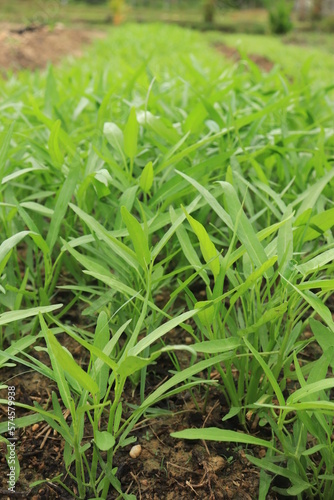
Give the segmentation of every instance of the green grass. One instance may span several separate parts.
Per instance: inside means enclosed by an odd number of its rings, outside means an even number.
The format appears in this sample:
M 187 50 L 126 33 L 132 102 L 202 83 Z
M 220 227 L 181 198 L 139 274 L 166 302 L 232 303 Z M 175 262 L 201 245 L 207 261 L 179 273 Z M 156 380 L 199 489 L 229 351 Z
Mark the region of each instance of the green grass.
M 303 72 L 290 64 L 294 53 L 302 60 L 301 50 L 293 48 L 279 62 L 284 69 L 264 74 L 250 61 L 232 65 L 210 46 L 218 35 L 197 33 L 166 25 L 139 26 L 130 24 L 111 31 L 107 39 L 96 42 L 83 58 L 40 73 L 25 72 L 0 82 L 0 107 L 3 119 L 0 140 L 0 212 L 1 228 L 0 265 L 0 317 L 1 365 L 22 364 L 45 375 L 57 384 L 50 411 L 20 405 L 36 414 L 24 416 L 18 425 L 25 426 L 38 418 L 46 420 L 65 439 L 64 462 L 69 475 L 77 483 L 78 497 L 104 498 L 113 488 L 121 498 L 134 498 L 123 493 L 112 464 L 116 451 L 133 443 L 132 428 L 159 400 L 199 385 L 199 397 L 205 401 L 213 367 L 220 373 L 219 387 L 231 409 L 224 420 L 237 416 L 244 433 L 232 434 L 221 429 L 206 429 L 208 439 L 236 441 L 268 447 L 265 459 L 249 458 L 266 473 L 261 473 L 260 499 L 265 497 L 275 473 L 289 478 L 291 485 L 287 492 L 301 498 L 319 496 L 324 499 L 333 497 L 332 403 L 329 394 L 334 380 L 327 377 L 333 363 L 333 320 L 326 302 L 333 290 L 334 222 L 333 193 L 333 107 L 326 81 L 332 69 L 324 64 L 322 81 L 315 80 L 315 71 L 303 61 Z M 146 372 L 164 351 L 169 354 L 174 373 L 152 393 L 147 395 Z M 88 363 L 83 369 L 59 343 L 59 334 L 64 332 L 86 348 Z M 249 435 L 249 414 L 255 414 L 273 430 L 270 440 Z M 169 345 L 167 333 L 180 325 L 192 339 L 192 345 Z M 129 409 L 123 399 L 124 387 L 131 385 L 141 401 Z M 45 366 L 33 356 L 34 348 L 47 350 L 52 367 Z M 68 325 L 65 314 L 73 308 L 85 320 L 78 325 Z M 189 365 L 181 370 L 176 353 L 180 349 L 189 353 Z M 268 38 L 266 50 L 273 56 L 280 53 L 277 40 Z M 174 436 L 190 439 L 203 437 L 204 433 L 193 429 Z M 260 51 L 259 39 L 247 37 L 247 51 Z M 169 291 L 169 300 L 159 308 L 155 299 L 164 289 Z M 313 343 L 324 354 L 309 362 L 308 354 Z M 85 437 L 85 415 L 95 439 L 88 442 Z M 292 394 L 287 379 L 292 379 L 301 389 Z M 64 407 L 71 413 L 71 424 L 62 417 Z M 65 305 L 58 303 L 59 291 L 68 297 Z M 306 328 L 313 330 L 311 339 L 302 337 Z M 204 292 L 199 301 L 194 285 Z M 0 424 L 1 434 L 8 429 Z

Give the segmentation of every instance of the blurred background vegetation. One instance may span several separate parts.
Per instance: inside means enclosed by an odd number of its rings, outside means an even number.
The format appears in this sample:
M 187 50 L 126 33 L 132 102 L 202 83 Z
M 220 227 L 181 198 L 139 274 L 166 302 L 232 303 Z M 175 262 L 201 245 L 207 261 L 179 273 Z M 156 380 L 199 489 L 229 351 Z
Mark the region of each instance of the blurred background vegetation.
M 297 74 L 301 76 L 309 70 L 321 81 L 331 84 L 334 67 L 334 45 L 333 41 L 334 25 L 334 0 L 0 0 L 0 22 L 27 26 L 46 25 L 51 29 L 60 24 L 69 27 L 98 30 L 108 29 L 112 24 L 161 22 L 170 23 L 207 32 L 205 37 L 220 50 L 223 44 L 242 57 L 256 54 L 278 65 L 288 75 Z
M 214 29 L 230 33 L 239 33 L 266 34 L 270 33 L 283 34 L 288 32 L 294 28 L 300 31 L 318 30 L 328 32 L 334 32 L 334 0 L 84 0 L 0 0 L 0 21 L 49 24 L 53 22 L 85 22 L 93 24 L 118 23 L 126 21 L 146 22 L 159 21 L 174 23 L 203 30 Z

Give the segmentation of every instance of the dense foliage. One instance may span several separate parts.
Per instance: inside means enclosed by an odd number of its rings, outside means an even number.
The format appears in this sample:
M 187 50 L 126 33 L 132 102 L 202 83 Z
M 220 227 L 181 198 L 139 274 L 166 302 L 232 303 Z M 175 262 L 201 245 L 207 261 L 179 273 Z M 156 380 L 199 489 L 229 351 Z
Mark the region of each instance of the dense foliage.
M 64 464 L 78 485 L 78 498 L 105 498 L 112 487 L 124 498 L 134 497 L 123 493 L 112 462 L 116 450 L 133 442 L 131 432 L 137 421 L 162 399 L 186 389 L 218 385 L 231 409 L 224 420 L 237 416 L 245 433 L 216 429 L 186 430 L 174 435 L 179 438 L 210 439 L 260 445 L 268 450 L 262 461 L 249 455 L 249 460 L 262 469 L 260 498 L 265 498 L 274 474 L 284 476 L 291 482 L 285 493 L 302 498 L 333 498 L 333 402 L 329 401 L 334 379 L 326 376 L 333 365 L 333 320 L 327 302 L 333 291 L 334 224 L 333 191 L 333 105 L 330 89 L 311 81 L 304 71 L 303 80 L 285 77 L 275 68 L 266 75 L 249 59 L 231 67 L 196 34 L 172 26 L 126 26 L 114 31 L 81 60 L 43 73 L 25 73 L 0 82 L 0 106 L 2 113 L 0 148 L 1 187 L 0 316 L 1 367 L 21 363 L 55 381 L 58 387 L 47 413 L 38 404 L 16 424 L 23 427 L 44 418 L 65 439 Z M 146 391 L 146 375 L 163 352 L 168 352 L 175 367 L 169 378 L 148 395 Z M 87 350 L 88 366 L 81 367 L 57 339 L 64 331 Z M 273 430 L 268 439 L 248 434 L 249 415 L 255 415 Z M 125 385 L 130 383 L 140 394 L 142 404 L 126 408 L 122 398 Z M 191 338 L 190 345 L 169 345 L 168 334 L 173 328 L 184 329 Z M 67 311 L 79 310 L 84 322 L 74 326 L 65 321 Z M 34 358 L 34 349 L 45 349 L 51 360 L 51 369 Z M 189 365 L 181 370 L 176 353 L 180 348 L 189 353 Z M 85 440 L 85 415 L 95 439 Z M 219 383 L 212 382 L 209 374 L 214 367 L 220 375 Z M 166 293 L 166 303 L 158 305 L 156 295 Z M 310 359 L 311 346 L 317 346 L 319 357 Z M 59 304 L 58 293 L 67 294 L 67 303 Z M 63 407 L 72 415 L 68 422 L 62 416 Z M 295 382 L 299 390 L 291 392 L 288 380 Z M 2 434 L 8 429 L 0 423 Z
M 284 0 L 279 0 L 272 5 L 268 6 L 269 14 L 269 19 L 271 31 L 276 34 L 283 34 L 287 33 L 292 30 L 293 25 L 291 17 L 293 5 L 290 1 Z

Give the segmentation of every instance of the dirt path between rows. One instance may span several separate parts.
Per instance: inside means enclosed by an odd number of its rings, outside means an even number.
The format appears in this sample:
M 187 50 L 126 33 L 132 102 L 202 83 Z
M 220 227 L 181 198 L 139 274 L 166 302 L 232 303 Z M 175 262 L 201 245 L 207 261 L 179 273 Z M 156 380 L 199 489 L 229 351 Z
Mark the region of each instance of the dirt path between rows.
M 105 37 L 105 33 L 101 31 L 82 29 L 65 28 L 62 24 L 58 24 L 53 28 L 46 26 L 26 26 L 14 25 L 6 23 L 0 23 L 0 73 L 5 74 L 7 70 L 16 70 L 27 69 L 32 70 L 45 68 L 48 63 L 57 63 L 65 56 L 70 55 L 77 57 L 81 57 L 83 47 L 92 42 L 93 39 Z M 215 45 L 216 49 L 229 59 L 236 61 L 240 61 L 240 53 L 234 48 L 220 43 Z M 273 62 L 266 58 L 257 54 L 250 54 L 249 59 L 256 63 L 262 71 L 269 72 L 274 66 Z
M 103 37 L 105 33 L 98 31 L 92 31 L 85 29 L 69 29 L 60 24 L 57 25 L 52 29 L 46 26 L 33 26 L 25 27 L 6 24 L 0 24 L 0 72 L 5 73 L 7 69 L 17 70 L 26 69 L 33 70 L 39 68 L 44 68 L 49 62 L 55 63 L 65 56 L 70 55 L 77 57 L 81 56 L 83 46 L 90 43 L 94 39 Z
M 229 59 L 233 60 L 236 62 L 242 60 L 239 51 L 235 48 L 226 45 L 221 43 L 216 43 L 218 44 L 214 44 L 215 48 L 225 56 Z M 248 54 L 248 58 L 252 61 L 262 70 L 269 73 L 274 66 L 274 63 L 267 58 L 258 54 Z

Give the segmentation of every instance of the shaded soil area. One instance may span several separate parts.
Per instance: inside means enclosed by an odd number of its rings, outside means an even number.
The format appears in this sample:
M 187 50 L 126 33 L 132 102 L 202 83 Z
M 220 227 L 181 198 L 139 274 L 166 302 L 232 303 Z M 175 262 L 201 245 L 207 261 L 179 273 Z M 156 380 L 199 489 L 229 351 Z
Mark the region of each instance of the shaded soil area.
M 248 54 L 248 58 L 252 61 L 262 70 L 268 73 L 274 67 L 274 63 L 267 58 L 258 54 Z M 216 49 L 229 59 L 233 60 L 236 62 L 241 60 L 239 51 L 235 48 L 226 45 L 224 44 L 218 43 L 214 45 Z
M 70 54 L 76 57 L 81 55 L 83 46 L 91 42 L 93 38 L 102 37 L 103 33 L 84 29 L 68 29 L 59 24 L 52 29 L 46 26 L 36 26 L 32 25 L 27 27 L 17 26 L 6 24 L 0 24 L 0 71 L 11 69 L 15 70 L 28 69 L 44 68 L 49 62 L 56 63 L 63 57 Z

